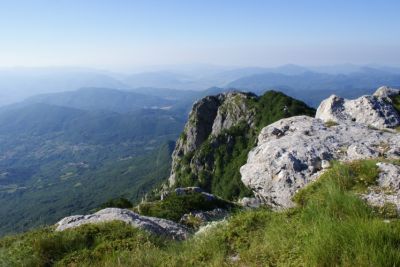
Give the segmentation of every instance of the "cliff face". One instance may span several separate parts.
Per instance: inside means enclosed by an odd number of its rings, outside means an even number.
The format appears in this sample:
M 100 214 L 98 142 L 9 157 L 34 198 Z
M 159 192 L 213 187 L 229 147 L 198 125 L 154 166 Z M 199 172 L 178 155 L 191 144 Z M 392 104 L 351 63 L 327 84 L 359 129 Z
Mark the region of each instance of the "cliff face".
M 171 174 L 169 178 L 169 182 L 170 186 L 174 186 L 176 182 L 177 171 L 186 171 L 188 168 L 196 174 L 205 167 L 195 160 L 190 165 L 184 164 L 185 159 L 192 156 L 208 138 L 212 139 L 219 135 L 224 130 L 226 130 L 243 122 L 252 126 L 254 119 L 254 108 L 249 105 L 249 100 L 255 100 L 256 96 L 249 93 L 231 92 L 212 96 L 208 96 L 198 101 L 194 104 L 187 123 L 180 137 L 177 141 L 175 149 L 172 155 L 172 167 Z
M 208 191 L 228 199 L 232 199 L 241 196 L 252 194 L 243 184 L 240 179 L 239 167 L 246 162 L 248 152 L 254 145 L 259 130 L 270 123 L 282 118 L 303 114 L 314 115 L 314 110 L 308 107 L 303 103 L 293 99 L 281 93 L 271 91 L 260 97 L 249 93 L 232 92 L 203 98 L 194 104 L 183 132 L 177 142 L 172 157 L 173 161 L 169 183 L 170 187 L 183 186 L 199 186 Z

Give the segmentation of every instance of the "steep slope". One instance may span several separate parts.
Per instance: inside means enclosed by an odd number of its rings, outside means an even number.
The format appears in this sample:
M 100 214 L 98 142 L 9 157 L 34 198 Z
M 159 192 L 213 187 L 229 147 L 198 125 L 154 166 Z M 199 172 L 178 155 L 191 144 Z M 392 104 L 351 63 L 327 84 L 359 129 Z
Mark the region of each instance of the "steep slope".
M 208 191 L 227 199 L 234 199 L 240 196 L 250 195 L 250 191 L 245 187 L 240 180 L 239 168 L 246 162 L 247 154 L 254 145 L 258 133 L 261 128 L 279 119 L 301 114 L 314 115 L 314 110 L 303 103 L 278 92 L 270 91 L 259 97 L 250 93 L 231 92 L 203 98 L 194 104 L 183 132 L 177 142 L 173 155 L 172 171 L 169 180 L 170 186 L 199 186 Z

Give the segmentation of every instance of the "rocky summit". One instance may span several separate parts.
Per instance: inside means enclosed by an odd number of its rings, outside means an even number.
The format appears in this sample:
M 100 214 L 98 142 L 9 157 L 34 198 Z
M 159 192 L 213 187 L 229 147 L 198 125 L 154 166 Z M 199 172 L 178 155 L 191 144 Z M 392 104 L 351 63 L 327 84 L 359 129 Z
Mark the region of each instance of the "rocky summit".
M 257 98 L 254 94 L 250 93 L 234 92 L 229 92 L 212 96 L 208 96 L 194 103 L 187 122 L 181 136 L 178 140 L 174 151 L 172 155 L 172 166 L 169 181 L 170 187 L 176 183 L 176 173 L 184 156 L 193 153 L 211 136 L 216 136 L 221 133 L 224 129 L 228 129 L 236 125 L 240 122 L 244 121 L 251 126 L 254 121 L 255 110 L 250 106 L 246 100 Z M 199 170 L 195 166 L 192 171 Z
M 382 87 L 372 96 L 364 96 L 354 100 L 347 100 L 333 96 L 322 102 L 317 111 L 316 118 L 305 116 L 299 116 L 283 119 L 263 128 L 259 136 L 257 145 L 248 155 L 247 163 L 240 169 L 243 183 L 252 189 L 255 195 L 261 199 L 264 203 L 278 209 L 293 207 L 292 197 L 299 189 L 318 178 L 322 171 L 330 165 L 329 161 L 335 160 L 344 161 L 373 158 L 387 158 L 398 159 L 400 155 L 400 136 L 396 131 L 377 128 L 393 128 L 399 125 L 399 115 L 389 98 L 399 94 L 399 90 Z

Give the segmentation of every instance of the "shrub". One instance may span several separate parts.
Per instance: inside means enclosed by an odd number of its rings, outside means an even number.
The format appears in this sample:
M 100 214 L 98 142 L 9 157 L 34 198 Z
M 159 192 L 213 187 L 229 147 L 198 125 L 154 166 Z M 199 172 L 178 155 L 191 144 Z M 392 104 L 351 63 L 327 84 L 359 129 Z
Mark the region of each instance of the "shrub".
M 195 211 L 206 211 L 211 210 L 216 208 L 220 208 L 229 209 L 234 208 L 234 205 L 231 203 L 218 198 L 210 200 L 206 198 L 203 194 L 194 192 L 189 194 L 183 195 L 178 195 L 173 193 L 168 196 L 161 201 L 142 203 L 138 206 L 137 210 L 140 214 L 148 216 L 163 218 L 171 220 L 178 222 L 183 215 L 190 212 Z
M 133 205 L 128 199 L 121 197 L 119 198 L 111 199 L 101 205 L 100 208 L 101 209 L 114 207 L 115 208 L 124 208 L 128 209 L 133 207 Z
M 332 120 L 329 120 L 325 122 L 325 126 L 329 128 L 330 127 L 332 127 L 338 125 L 338 123 Z

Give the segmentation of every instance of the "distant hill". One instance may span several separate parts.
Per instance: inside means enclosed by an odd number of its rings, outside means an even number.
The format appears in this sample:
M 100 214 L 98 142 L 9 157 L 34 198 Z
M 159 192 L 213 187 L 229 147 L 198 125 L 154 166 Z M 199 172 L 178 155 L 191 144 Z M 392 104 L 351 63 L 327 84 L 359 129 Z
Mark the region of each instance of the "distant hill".
M 116 88 L 127 89 L 129 87 L 119 80 L 119 78 L 105 72 L 96 70 L 77 68 L 14 68 L 10 69 L 0 69 L 0 106 L 10 104 L 21 101 L 28 97 L 39 94 L 69 91 L 84 87 L 97 87 Z
M 271 89 L 276 89 L 282 91 L 291 96 L 299 99 L 314 107 L 319 104 L 321 100 L 332 94 L 340 95 L 346 98 L 354 98 L 364 94 L 371 94 L 378 86 L 386 85 L 395 87 L 400 85 L 400 74 L 389 72 L 383 70 L 365 67 L 360 69 L 360 71 L 346 74 L 329 74 L 313 72 L 310 71 L 295 75 L 289 75 L 271 72 L 252 75 L 238 79 L 228 84 L 225 88 L 233 88 L 253 91 L 258 94 Z
M 63 106 L 87 110 L 108 110 L 118 112 L 130 112 L 142 109 L 157 108 L 163 108 L 172 106 L 177 101 L 163 97 L 135 92 L 129 91 L 125 91 L 107 88 L 82 88 L 78 90 L 58 93 L 38 95 L 31 97 L 24 101 L 26 103 L 44 103 L 54 105 Z

